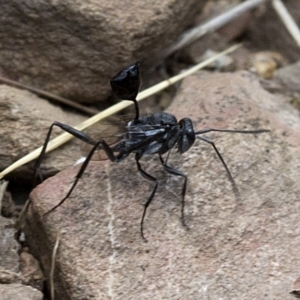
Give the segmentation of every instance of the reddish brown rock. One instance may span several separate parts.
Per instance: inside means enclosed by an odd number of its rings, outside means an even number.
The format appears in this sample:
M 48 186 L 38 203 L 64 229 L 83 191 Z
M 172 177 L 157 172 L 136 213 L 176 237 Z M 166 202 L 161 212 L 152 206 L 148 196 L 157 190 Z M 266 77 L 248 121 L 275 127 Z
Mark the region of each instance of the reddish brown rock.
M 27 217 L 25 232 L 32 250 L 39 259 L 48 276 L 50 269 L 52 252 L 59 232 L 61 237 L 56 259 L 55 280 L 54 284 L 58 299 L 65 299 L 186 299 L 294 299 L 290 293 L 293 283 L 299 274 L 300 229 L 299 225 L 300 191 L 298 180 L 300 175 L 299 140 L 300 122 L 298 112 L 288 105 L 282 97 L 273 95 L 262 89 L 256 77 L 247 72 L 241 72 L 234 74 L 214 74 L 200 73 L 184 80 L 178 94 L 169 110 L 179 118 L 190 116 L 198 130 L 206 127 L 247 129 L 268 128 L 271 132 L 258 135 L 232 134 L 210 134 L 226 161 L 239 187 L 242 199 L 238 201 L 235 197 L 223 167 L 210 145 L 199 141 L 183 156 L 171 155 L 170 164 L 189 175 L 185 214 L 189 231 L 180 222 L 180 201 L 181 179 L 165 176 L 156 158 L 145 159 L 143 165 L 147 172 L 161 180 L 156 196 L 148 211 L 145 221 L 145 234 L 149 243 L 144 243 L 140 235 L 140 221 L 144 204 L 154 186 L 137 174 L 135 163 L 131 157 L 120 163 L 98 162 L 91 163 L 72 195 L 62 206 L 46 217 L 41 216 L 64 197 L 73 181 L 79 167 L 71 167 L 46 181 L 31 193 L 32 204 Z

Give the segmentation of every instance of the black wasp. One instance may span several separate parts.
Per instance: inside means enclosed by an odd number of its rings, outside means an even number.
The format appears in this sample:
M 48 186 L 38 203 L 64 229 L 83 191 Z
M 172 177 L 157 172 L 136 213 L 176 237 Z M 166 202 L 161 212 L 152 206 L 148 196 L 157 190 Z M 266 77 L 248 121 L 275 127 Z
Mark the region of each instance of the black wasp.
M 118 136 L 117 140 L 112 144 L 102 139 L 98 140 L 94 140 L 90 136 L 67 125 L 59 122 L 54 122 L 50 127 L 41 152 L 35 164 L 35 178 L 38 172 L 41 178 L 40 167 L 53 127 L 57 126 L 84 142 L 93 146 L 82 165 L 76 177 L 74 182 L 66 196 L 56 205 L 45 214 L 47 214 L 53 211 L 62 204 L 71 194 L 80 178 L 83 174 L 94 153 L 99 150 L 104 151 L 107 157 L 113 162 L 119 162 L 125 159 L 129 154 L 134 153 L 138 171 L 146 179 L 154 183 L 154 187 L 144 206 L 140 227 L 142 239 L 146 240 L 143 231 L 143 224 L 147 209 L 152 201 L 157 189 L 159 183 L 157 179 L 143 170 L 140 164 L 140 159 L 145 155 L 150 155 L 157 154 L 162 165 L 166 172 L 173 175 L 183 177 L 184 181 L 181 195 L 182 199 L 181 212 L 182 222 L 184 226 L 184 200 L 186 192 L 187 182 L 187 175 L 169 165 L 162 155 L 168 152 L 175 147 L 180 154 L 187 152 L 194 143 L 196 138 L 210 144 L 214 149 L 226 170 L 228 177 L 232 184 L 235 191 L 237 191 L 234 180 L 224 160 L 213 141 L 201 135 L 210 132 L 223 132 L 256 134 L 270 131 L 264 129 L 247 131 L 243 130 L 239 130 L 217 129 L 209 128 L 194 132 L 192 120 L 188 118 L 184 118 L 178 122 L 175 116 L 165 112 L 161 112 L 146 116 L 140 116 L 138 103 L 136 99 L 140 85 L 140 77 L 139 64 L 135 63 L 127 67 L 113 77 L 110 82 L 112 90 L 117 98 L 133 101 L 135 106 L 135 118 L 128 123 L 123 130 L 125 132 Z

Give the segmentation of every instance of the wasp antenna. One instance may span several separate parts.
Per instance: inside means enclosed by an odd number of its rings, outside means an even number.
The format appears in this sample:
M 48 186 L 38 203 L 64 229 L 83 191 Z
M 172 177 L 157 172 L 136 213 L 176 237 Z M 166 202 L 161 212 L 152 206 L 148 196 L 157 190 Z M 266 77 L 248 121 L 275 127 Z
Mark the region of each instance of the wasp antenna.
M 218 157 L 222 163 L 227 173 L 229 179 L 231 183 L 233 191 L 237 200 L 241 200 L 241 196 L 235 181 L 226 163 L 221 154 L 217 148 L 214 142 L 209 139 L 205 137 L 196 137 L 199 139 L 211 145 L 214 149 Z
M 195 135 L 198 135 L 210 132 L 225 132 L 234 133 L 251 134 L 257 134 L 262 133 L 269 132 L 271 131 L 267 129 L 249 130 L 239 130 L 221 129 L 208 128 L 195 132 Z

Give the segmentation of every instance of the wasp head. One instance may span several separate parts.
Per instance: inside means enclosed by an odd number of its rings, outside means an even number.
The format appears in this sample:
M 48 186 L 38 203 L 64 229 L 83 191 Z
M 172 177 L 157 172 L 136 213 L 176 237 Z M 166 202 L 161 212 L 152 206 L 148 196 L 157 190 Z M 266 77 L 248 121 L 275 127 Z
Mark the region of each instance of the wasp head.
M 190 118 L 184 118 L 183 119 L 179 121 L 180 128 L 181 132 L 180 136 L 178 140 L 178 152 L 183 153 L 189 150 L 192 145 L 194 144 L 195 140 L 195 133 L 193 128 L 193 124 Z

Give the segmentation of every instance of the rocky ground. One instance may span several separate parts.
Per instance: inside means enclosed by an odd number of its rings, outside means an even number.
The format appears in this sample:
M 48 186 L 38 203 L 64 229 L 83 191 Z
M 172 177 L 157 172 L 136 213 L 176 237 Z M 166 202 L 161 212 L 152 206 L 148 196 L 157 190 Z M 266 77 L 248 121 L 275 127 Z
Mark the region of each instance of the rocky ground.
M 5 0 L 0 13 L 7 29 L 0 32 L 4 47 L 0 51 L 0 76 L 43 89 L 96 109 L 112 105 L 108 81 L 118 70 L 135 61 L 140 61 L 144 89 L 238 42 L 243 42 L 243 46 L 234 52 L 156 96 L 151 97 L 140 104 L 142 114 L 149 114 L 163 109 L 181 119 L 187 117 L 192 119 L 195 130 L 210 128 L 253 130 L 264 128 L 271 131 L 259 134 L 211 133 L 204 135 L 215 142 L 230 170 L 239 190 L 239 194 L 234 192 L 225 170 L 210 144 L 197 140 L 192 148 L 182 155 L 172 151 L 168 163 L 188 175 L 185 212 L 186 228 L 180 218 L 182 178 L 165 174 L 157 157 L 146 157 L 140 161 L 144 169 L 161 182 L 147 213 L 144 226 L 146 242 L 140 236 L 140 223 L 144 204 L 154 185 L 138 174 L 133 156 L 117 164 L 106 161 L 92 161 L 69 199 L 50 215 L 42 216 L 66 195 L 80 167 L 73 164 L 81 155 L 82 143 L 75 139 L 47 155 L 41 167 L 45 180 L 32 191 L 33 161 L 4 176 L 9 186 L 2 180 L 0 188 L 1 211 L 0 224 L 0 299 L 55 299 L 105 299 L 294 299 L 299 291 L 300 211 L 300 138 L 300 51 L 271 5 L 264 3 L 217 31 L 212 32 L 168 58 L 151 61 L 190 25 L 203 22 L 237 5 L 241 1 L 187 1 L 165 1 L 158 6 L 143 3 L 128 7 L 119 1 L 106 5 L 82 1 L 80 5 L 70 1 L 42 2 L 39 8 L 34 1 L 25 4 Z M 1 171 L 42 144 L 51 123 L 56 120 L 75 127 L 87 117 L 72 109 L 44 99 L 29 91 L 0 83 L 0 167 Z M 292 0 L 284 2 L 296 21 L 300 25 L 300 4 Z M 22 219 L 20 213 L 30 193 L 31 204 Z M 54 136 L 61 132 L 55 129 Z

